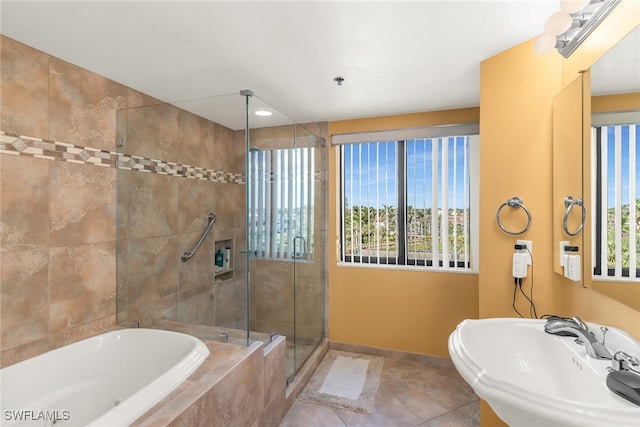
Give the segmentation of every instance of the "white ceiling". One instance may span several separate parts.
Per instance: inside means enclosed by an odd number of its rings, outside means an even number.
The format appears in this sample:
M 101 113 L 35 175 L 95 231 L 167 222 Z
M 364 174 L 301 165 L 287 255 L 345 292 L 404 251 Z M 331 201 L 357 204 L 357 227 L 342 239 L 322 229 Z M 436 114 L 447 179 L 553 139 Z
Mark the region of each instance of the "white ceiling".
M 199 102 L 200 107 L 180 105 L 234 129 L 244 127 L 240 90 L 250 89 L 280 112 L 298 122 L 325 121 L 466 107 L 479 105 L 480 61 L 542 33 L 547 16 L 559 10 L 559 0 L 447 1 L 293 1 L 285 2 L 263 1 L 14 1 L 2 0 L 0 6 L 2 34 L 162 100 L 170 102 L 231 94 L 211 102 Z M 344 85 L 338 86 L 333 80 L 337 76 L 345 77 Z M 232 108 L 225 104 L 228 98 L 238 105 Z M 254 96 L 252 103 L 262 102 Z
M 592 75 L 592 95 L 599 95 L 634 92 L 640 92 L 640 26 L 626 36 L 591 67 Z

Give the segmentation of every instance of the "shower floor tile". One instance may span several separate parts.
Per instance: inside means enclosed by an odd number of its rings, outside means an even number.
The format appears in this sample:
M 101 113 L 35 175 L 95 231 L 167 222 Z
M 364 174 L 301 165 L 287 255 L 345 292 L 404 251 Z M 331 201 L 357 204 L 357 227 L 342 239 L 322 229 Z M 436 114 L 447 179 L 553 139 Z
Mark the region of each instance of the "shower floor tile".
M 380 387 L 377 394 L 374 408 L 371 414 L 361 414 L 342 409 L 304 402 L 298 398 L 282 421 L 279 427 L 321 427 L 325 426 L 338 427 L 365 426 L 370 427 L 442 427 L 446 426 L 467 427 L 479 427 L 479 399 L 468 385 L 460 376 L 453 366 L 438 366 L 425 362 L 385 357 Z

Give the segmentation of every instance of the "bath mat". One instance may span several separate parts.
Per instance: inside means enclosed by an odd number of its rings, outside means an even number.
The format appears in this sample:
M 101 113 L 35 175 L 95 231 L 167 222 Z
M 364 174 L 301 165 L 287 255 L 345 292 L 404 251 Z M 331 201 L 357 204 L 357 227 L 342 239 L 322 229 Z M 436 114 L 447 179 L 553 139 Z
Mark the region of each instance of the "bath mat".
M 355 412 L 369 414 L 374 406 L 376 395 L 379 388 L 383 365 L 383 358 L 333 350 L 329 350 L 299 397 L 304 401 L 350 410 Z

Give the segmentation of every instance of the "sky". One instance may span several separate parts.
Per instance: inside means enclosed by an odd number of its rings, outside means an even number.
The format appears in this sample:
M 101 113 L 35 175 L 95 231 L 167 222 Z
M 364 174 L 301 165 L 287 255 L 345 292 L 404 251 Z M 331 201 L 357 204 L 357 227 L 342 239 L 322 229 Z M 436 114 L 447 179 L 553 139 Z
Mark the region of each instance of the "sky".
M 344 145 L 344 153 L 345 195 L 349 206 L 357 205 L 381 208 L 385 206 L 397 206 L 397 182 L 398 169 L 396 142 L 387 142 Z M 442 139 L 447 139 L 448 167 L 448 208 L 464 208 L 464 187 L 465 177 L 468 182 L 468 167 L 465 175 L 464 149 L 467 144 L 465 137 L 442 138 L 410 140 L 406 143 L 407 158 L 407 204 L 417 208 L 432 208 L 432 189 L 431 180 L 433 169 L 432 162 L 434 140 L 437 147 L 438 164 L 442 161 L 443 149 Z M 442 190 L 439 185 L 437 204 L 440 208 L 442 204 Z M 438 167 L 438 182 L 442 181 L 442 169 Z
M 640 125 L 635 125 L 636 130 L 635 135 L 635 147 L 636 171 L 630 171 L 630 126 L 622 126 L 621 139 L 620 143 L 622 163 L 622 205 L 629 204 L 629 194 L 630 182 L 629 177 L 631 172 L 635 172 L 635 178 L 636 198 L 640 198 L 640 173 L 637 173 L 637 169 L 640 165 Z M 607 126 L 607 207 L 615 207 L 615 175 L 616 171 L 615 166 L 615 126 Z

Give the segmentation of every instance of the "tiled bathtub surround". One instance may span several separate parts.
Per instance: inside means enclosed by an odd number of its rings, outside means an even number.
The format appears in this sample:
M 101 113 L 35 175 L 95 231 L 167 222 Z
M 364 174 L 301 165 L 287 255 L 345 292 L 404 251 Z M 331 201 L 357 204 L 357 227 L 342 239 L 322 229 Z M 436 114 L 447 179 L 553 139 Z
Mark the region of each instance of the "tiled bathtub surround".
M 134 426 L 240 426 L 257 426 L 276 427 L 286 411 L 284 363 L 286 346 L 284 338 L 280 337 L 267 346 L 260 342 L 254 342 L 249 347 L 205 341 L 211 354 L 196 372 L 161 402 L 132 424 Z
M 140 110 L 135 107 L 159 103 L 153 98 L 0 35 L 0 130 L 0 293 L 0 366 L 5 366 L 112 328 L 118 320 L 165 317 L 208 322 L 216 315 L 210 310 L 215 294 L 243 297 L 231 282 L 214 287 L 212 277 L 200 274 L 203 260 L 191 259 L 191 265 L 174 265 L 173 282 L 151 283 L 148 278 L 164 267 L 157 259 L 136 273 L 132 267 L 156 253 L 161 259 L 179 259 L 179 254 L 197 240 L 210 210 L 219 217 L 209 243 L 220 237 L 243 241 L 243 192 L 242 180 L 244 144 L 234 144 L 238 133 L 165 104 Z M 231 301 L 217 314 L 232 322 L 244 307 Z M 116 136 L 123 131 L 130 136 L 125 148 L 115 148 Z M 129 307 L 128 298 L 146 303 Z M 126 211 L 120 211 L 116 203 L 127 202 Z M 198 319 L 192 313 L 204 313 L 210 318 Z M 202 255 L 214 259 L 203 247 Z M 119 122 L 123 110 L 127 121 Z M 127 192 L 128 183 L 137 185 Z

